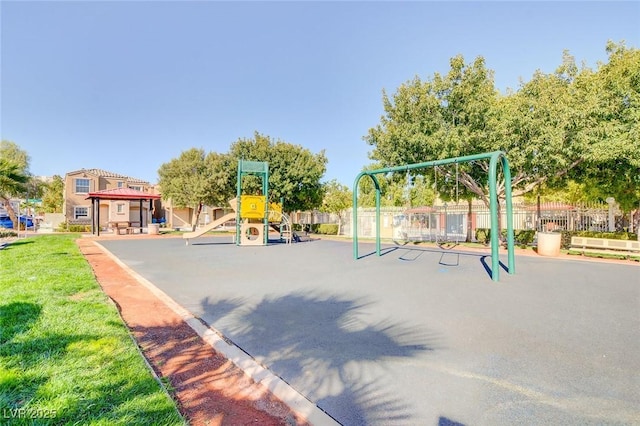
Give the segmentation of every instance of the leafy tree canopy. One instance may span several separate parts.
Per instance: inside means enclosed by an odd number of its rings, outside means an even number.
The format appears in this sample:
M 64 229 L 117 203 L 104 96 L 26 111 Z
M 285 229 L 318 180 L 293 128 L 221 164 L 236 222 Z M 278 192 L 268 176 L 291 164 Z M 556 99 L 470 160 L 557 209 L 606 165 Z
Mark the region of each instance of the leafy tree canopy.
M 253 138 L 247 139 L 242 138 L 231 145 L 228 155 L 236 164 L 231 166 L 234 192 L 236 184 L 237 168 L 237 160 L 241 159 L 253 161 L 265 161 L 269 163 L 269 194 L 272 202 L 278 202 L 283 198 L 285 211 L 306 210 L 312 209 L 320 206 L 322 202 L 323 190 L 321 179 L 326 170 L 327 159 L 323 150 L 315 155 L 304 147 L 279 140 L 274 141 L 269 137 L 256 132 Z M 246 189 L 251 191 L 250 184 Z
M 44 188 L 42 198 L 42 206 L 45 213 L 62 213 L 64 194 L 64 181 L 62 177 L 58 175 L 54 175 L 52 181 L 44 185 Z
M 0 144 L 0 201 L 2 201 L 9 216 L 13 222 L 14 228 L 17 226 L 17 216 L 10 203 L 11 198 L 19 195 L 23 195 L 26 190 L 29 179 L 29 175 L 28 171 L 29 165 L 29 158 L 28 154 L 13 142 L 3 140 Z
M 182 152 L 180 156 L 159 167 L 159 183 L 164 199 L 171 199 L 175 206 L 196 208 L 192 224 L 196 223 L 199 213 L 203 205 L 226 205 L 227 201 L 236 196 L 238 159 L 269 162 L 269 194 L 272 201 L 278 202 L 283 198 L 285 211 L 313 209 L 322 203 L 323 188 L 320 179 L 325 174 L 327 160 L 323 150 L 316 155 L 303 147 L 278 140 L 274 141 L 269 137 L 256 132 L 251 139 L 240 139 L 231 145 L 228 153 L 206 152 L 202 149 L 195 148 Z M 256 177 L 248 175 L 243 181 L 243 193 L 248 194 L 255 193 L 261 184 Z
M 461 55 L 451 59 L 449 71 L 445 76 L 437 73 L 425 81 L 418 77 L 400 86 L 391 97 L 383 92 L 384 114 L 379 125 L 369 130 L 364 139 L 373 149 L 369 156 L 384 167 L 500 150 L 507 152 L 512 174 L 512 184 L 517 196 L 543 187 L 550 188 L 562 187 L 570 179 L 598 183 L 626 205 L 637 204 L 637 183 L 631 191 L 624 189 L 635 183 L 640 165 L 640 146 L 638 142 L 640 115 L 640 50 L 627 48 L 622 44 L 608 43 L 607 50 L 610 59 L 595 70 L 577 67 L 572 56 L 564 52 L 562 63 L 554 73 L 546 74 L 539 71 L 515 92 L 502 95 L 494 88 L 493 72 L 487 69 L 482 56 L 467 64 Z M 487 162 L 459 164 L 459 182 L 472 194 L 488 203 Z M 451 171 L 437 170 L 441 177 L 451 176 Z M 425 170 L 426 179 L 433 170 Z M 452 193 L 449 186 L 443 192 Z
M 207 153 L 202 149 L 193 148 L 181 153 L 179 157 L 161 165 L 158 171 L 160 188 L 164 199 L 170 199 L 175 207 L 189 207 L 194 208 L 194 215 L 192 219 L 192 227 L 196 224 L 204 204 L 215 204 L 224 205 L 224 201 L 228 195 L 226 184 L 228 176 L 225 157 L 216 153 Z
M 29 175 L 30 157 L 26 151 L 22 149 L 14 142 L 6 140 L 2 140 L 0 143 L 0 158 L 11 162 L 15 164 L 17 168 L 21 173 L 25 175 Z
M 352 191 L 345 185 L 341 184 L 335 179 L 324 184 L 324 193 L 322 203 L 320 207 L 320 211 L 331 213 L 335 214 L 338 218 L 338 236 L 340 233 L 340 229 L 345 218 L 346 210 L 352 207 Z

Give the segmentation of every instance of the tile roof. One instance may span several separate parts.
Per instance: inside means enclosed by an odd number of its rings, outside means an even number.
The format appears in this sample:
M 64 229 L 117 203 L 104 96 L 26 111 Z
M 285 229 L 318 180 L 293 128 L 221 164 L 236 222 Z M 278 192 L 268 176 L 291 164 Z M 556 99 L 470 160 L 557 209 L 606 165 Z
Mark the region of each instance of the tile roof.
M 149 185 L 150 183 L 146 181 L 136 178 L 131 177 L 108 171 L 101 169 L 93 168 L 91 169 L 82 169 L 67 173 L 67 174 L 86 173 L 94 175 L 100 177 L 110 178 L 114 178 L 126 180 L 130 183 L 136 183 Z
M 129 188 L 112 188 L 114 189 L 109 189 L 92 192 L 89 193 L 87 199 L 91 198 L 110 199 L 132 200 L 147 199 L 159 199 L 162 197 L 158 194 L 153 194 L 136 190 Z

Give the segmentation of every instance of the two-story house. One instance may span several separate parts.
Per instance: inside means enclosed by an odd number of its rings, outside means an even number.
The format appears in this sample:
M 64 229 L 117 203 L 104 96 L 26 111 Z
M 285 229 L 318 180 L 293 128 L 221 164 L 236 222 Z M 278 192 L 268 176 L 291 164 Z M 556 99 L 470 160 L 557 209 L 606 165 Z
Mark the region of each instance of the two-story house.
M 118 197 L 98 199 L 98 207 L 93 206 L 88 194 L 117 192 L 117 189 L 138 191 L 144 193 L 155 194 L 155 187 L 148 182 L 138 179 L 99 169 L 82 169 L 65 174 L 64 204 L 62 208 L 68 224 L 81 224 L 90 225 L 95 214 L 100 226 L 103 230 L 107 228 L 109 223 L 113 221 L 138 221 L 142 218 L 141 228 L 146 226 L 152 212 L 155 208 L 154 204 L 144 203 Z

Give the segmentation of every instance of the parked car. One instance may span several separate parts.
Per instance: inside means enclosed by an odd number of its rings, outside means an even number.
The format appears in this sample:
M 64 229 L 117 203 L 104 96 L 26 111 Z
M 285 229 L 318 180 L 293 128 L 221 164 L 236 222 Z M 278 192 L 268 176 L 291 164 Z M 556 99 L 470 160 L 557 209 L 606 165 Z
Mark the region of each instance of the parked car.
M 9 216 L 5 216 L 0 216 L 0 227 L 4 228 L 11 229 L 13 228 L 13 224 Z M 19 218 L 20 223 L 25 224 L 25 222 L 27 227 L 33 227 L 33 220 L 32 218 L 27 216 L 21 215 Z

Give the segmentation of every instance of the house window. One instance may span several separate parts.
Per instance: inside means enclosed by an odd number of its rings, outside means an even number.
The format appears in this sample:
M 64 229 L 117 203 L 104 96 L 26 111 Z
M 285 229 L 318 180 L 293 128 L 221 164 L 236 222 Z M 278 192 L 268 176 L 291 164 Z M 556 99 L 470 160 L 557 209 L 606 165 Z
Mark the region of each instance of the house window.
M 125 203 L 118 203 L 116 206 L 116 213 L 120 214 L 124 214 Z
M 140 186 L 129 186 L 129 188 L 137 191 L 142 191 L 142 187 Z
M 76 206 L 75 208 L 74 206 L 74 219 L 85 219 L 89 217 L 89 211 L 88 207 L 80 207 Z
M 89 193 L 90 189 L 90 180 L 88 179 L 82 178 L 79 178 L 75 179 L 75 193 Z
M 117 188 L 122 188 L 124 186 L 124 182 L 120 181 L 118 181 L 117 184 Z

